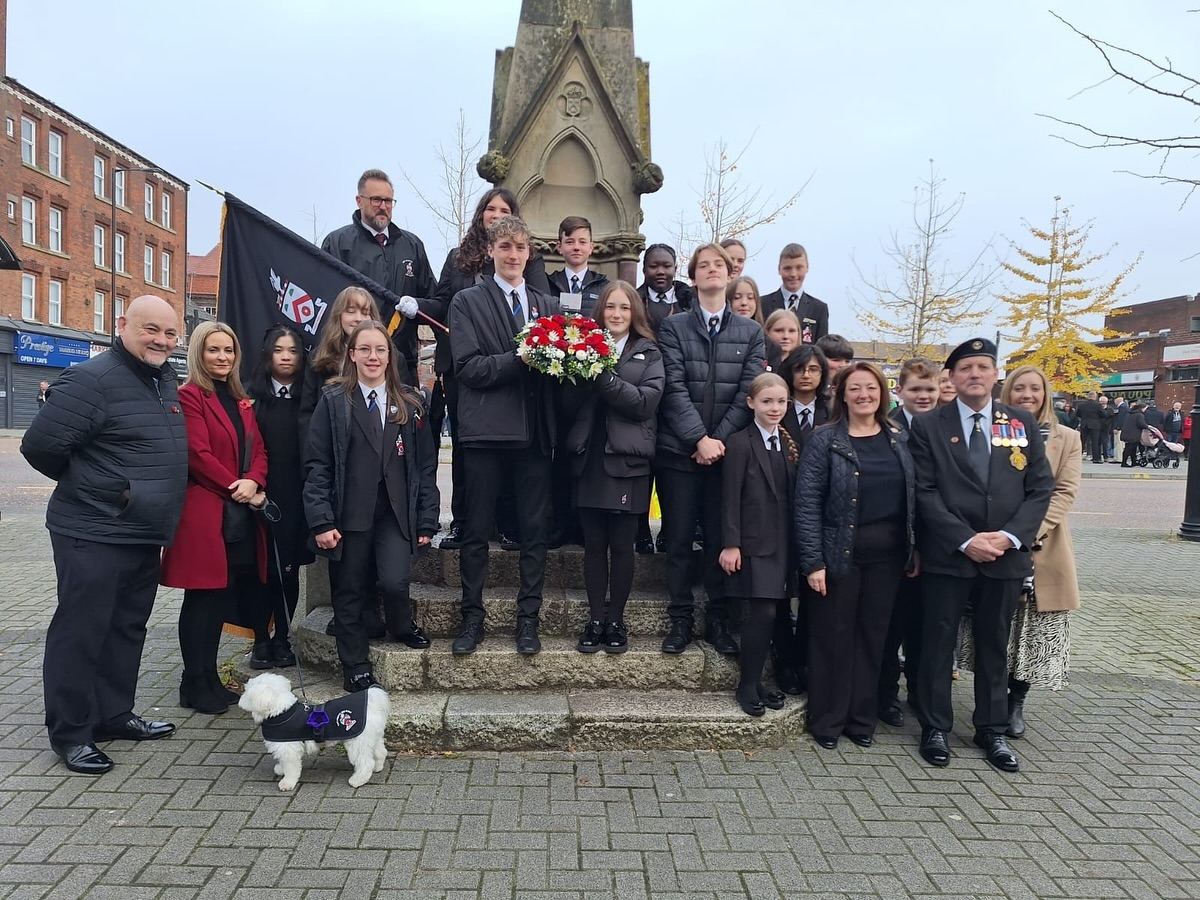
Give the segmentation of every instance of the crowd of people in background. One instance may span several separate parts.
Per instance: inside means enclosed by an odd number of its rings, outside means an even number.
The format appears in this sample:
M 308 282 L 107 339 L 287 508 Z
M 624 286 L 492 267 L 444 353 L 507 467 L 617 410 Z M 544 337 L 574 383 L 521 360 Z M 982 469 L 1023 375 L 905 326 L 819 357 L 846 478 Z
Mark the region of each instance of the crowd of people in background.
M 830 307 L 805 290 L 810 261 L 803 245 L 789 242 L 778 254 L 778 288 L 766 294 L 743 271 L 747 248 L 737 239 L 692 248 L 682 280 L 676 248 L 658 242 L 645 250 L 640 286 L 609 278 L 592 268 L 593 230 L 581 215 L 562 220 L 555 245 L 564 267 L 548 274 L 513 194 L 501 188 L 483 194 L 465 236 L 435 278 L 421 240 L 393 223 L 394 191 L 385 172 L 369 169 L 358 182 L 352 222 L 328 236 L 322 247 L 400 297 L 382 310 L 369 291 L 349 286 L 338 295 L 310 354 L 297 332 L 276 326 L 258 343 L 220 323 L 203 324 L 190 338 L 188 378 L 180 388 L 164 357 L 178 327 L 168 303 L 152 296 L 131 303 L 112 351 L 66 372 L 54 385 L 21 447 L 31 464 L 59 482 L 47 512 L 59 577 L 59 608 L 46 640 L 46 705 L 51 744 L 70 769 L 96 774 L 113 766 L 97 741 L 164 737 L 175 729 L 133 713 L 133 689 L 155 582 L 182 588 L 179 705 L 216 716 L 237 700 L 217 672 L 222 626 L 238 623 L 252 633 L 251 668 L 288 667 L 296 661 L 289 630 L 298 599 L 300 568 L 319 555 L 329 558 L 333 634 L 347 692 L 375 686 L 369 641 L 385 637 L 417 651 L 430 646 L 409 593 L 413 561 L 432 546 L 458 553 L 462 619 L 451 652 L 470 655 L 488 635 L 484 599 L 492 541 L 520 554 L 515 649 L 536 655 L 548 549 L 582 544 L 588 611 L 576 641 L 580 653 L 624 653 L 631 638 L 624 618 L 638 554 L 665 553 L 668 625 L 661 652 L 682 654 L 699 634 L 716 652 L 738 658 L 737 705 L 757 717 L 807 691 L 809 730 L 819 747 L 834 748 L 842 736 L 868 748 L 879 722 L 898 728 L 906 721 L 899 685 L 921 726 L 920 756 L 936 767 L 949 763 L 955 664 L 974 671 L 974 741 L 998 770 L 1018 770 L 1008 738 L 1022 738 L 1030 688 L 1061 689 L 1069 673 L 1069 611 L 1080 606 L 1067 515 L 1078 488 L 1082 459 L 1114 460 L 1117 439 L 1129 464 L 1151 415 L 1137 404 L 1090 395 L 1074 408 L 1053 400 L 1045 373 L 1028 365 L 1010 373 L 998 397 L 996 346 L 982 337 L 965 341 L 944 360 L 904 359 L 894 397 L 883 372 L 830 330 Z M 593 380 L 566 385 L 534 369 L 516 351 L 516 338 L 530 321 L 562 313 L 591 316 L 608 331 L 618 362 Z M 417 314 L 439 321 L 432 392 L 417 388 Z M 451 441 L 451 519 L 439 538 L 438 444 L 447 419 Z M 1188 422 L 1178 405 L 1157 422 L 1167 439 L 1186 440 Z M 657 542 L 648 523 L 653 495 L 663 514 Z M 698 560 L 705 603 L 694 592 Z M 257 343 L 246 361 L 241 339 Z

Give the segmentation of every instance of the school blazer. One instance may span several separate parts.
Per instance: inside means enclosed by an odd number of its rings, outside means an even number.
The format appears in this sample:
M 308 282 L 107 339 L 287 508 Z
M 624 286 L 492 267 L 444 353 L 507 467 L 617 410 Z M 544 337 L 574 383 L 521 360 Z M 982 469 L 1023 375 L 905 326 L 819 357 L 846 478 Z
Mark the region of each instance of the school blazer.
M 1025 578 L 1031 571 L 1030 549 L 1046 514 L 1055 485 L 1037 424 L 1026 411 L 993 402 L 993 423 L 1001 413 L 1024 424 L 1029 446 L 1021 449 L 1027 463 L 1022 471 L 1011 463 L 1011 448 L 991 446 L 988 485 L 983 485 L 972 469 L 956 402 L 950 403 L 913 418 L 909 441 L 917 481 L 918 539 L 922 572 L 965 577 L 980 575 L 1000 579 Z M 978 532 L 1008 531 L 1022 544 L 991 563 L 974 563 L 958 548 Z M 985 429 L 990 440 L 992 422 Z
M 778 484 L 770 467 L 769 452 L 755 423 L 736 433 L 728 439 L 722 469 L 722 547 L 739 547 L 744 555 L 752 557 L 768 557 L 791 550 L 791 536 L 775 528 L 780 507 L 789 507 L 794 493 L 797 460 L 790 458 L 786 440 L 782 450 L 788 462 L 786 483 Z

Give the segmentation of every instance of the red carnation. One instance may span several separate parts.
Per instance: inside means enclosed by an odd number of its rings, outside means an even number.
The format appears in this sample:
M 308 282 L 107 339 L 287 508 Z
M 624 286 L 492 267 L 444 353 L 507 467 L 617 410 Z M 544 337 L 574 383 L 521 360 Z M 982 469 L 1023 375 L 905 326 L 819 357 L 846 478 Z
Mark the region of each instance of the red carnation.
M 610 349 L 607 343 L 605 342 L 596 347 L 597 352 L 599 356 L 604 357 L 608 357 L 610 354 Z
M 565 352 L 568 348 L 568 343 L 564 340 L 558 340 L 553 342 L 556 348 Z

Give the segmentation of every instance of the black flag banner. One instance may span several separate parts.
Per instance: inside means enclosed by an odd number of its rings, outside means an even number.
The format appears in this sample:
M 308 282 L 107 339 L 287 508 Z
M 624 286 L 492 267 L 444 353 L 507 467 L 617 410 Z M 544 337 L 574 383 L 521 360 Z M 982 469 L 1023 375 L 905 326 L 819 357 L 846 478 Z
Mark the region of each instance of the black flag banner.
M 393 309 L 399 298 L 390 291 L 232 195 L 225 192 L 217 318 L 231 326 L 240 338 L 245 360 L 255 360 L 266 330 L 279 323 L 296 330 L 307 350 L 312 351 L 337 295 L 346 287 L 354 284 L 371 292 L 382 310 Z

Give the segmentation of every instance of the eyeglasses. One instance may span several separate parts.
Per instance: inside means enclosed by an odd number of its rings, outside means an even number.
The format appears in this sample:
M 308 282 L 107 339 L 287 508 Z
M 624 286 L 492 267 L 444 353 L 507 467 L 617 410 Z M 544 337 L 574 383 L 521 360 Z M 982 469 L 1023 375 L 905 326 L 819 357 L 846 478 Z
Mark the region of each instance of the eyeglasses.
M 393 197 L 370 196 L 358 195 L 362 199 L 368 200 L 372 206 L 379 207 L 387 206 L 388 207 L 393 207 L 395 203 L 395 198 Z
M 358 346 L 353 348 L 358 355 L 368 358 L 376 357 L 385 358 L 389 355 L 389 351 L 387 347 L 376 347 Z

